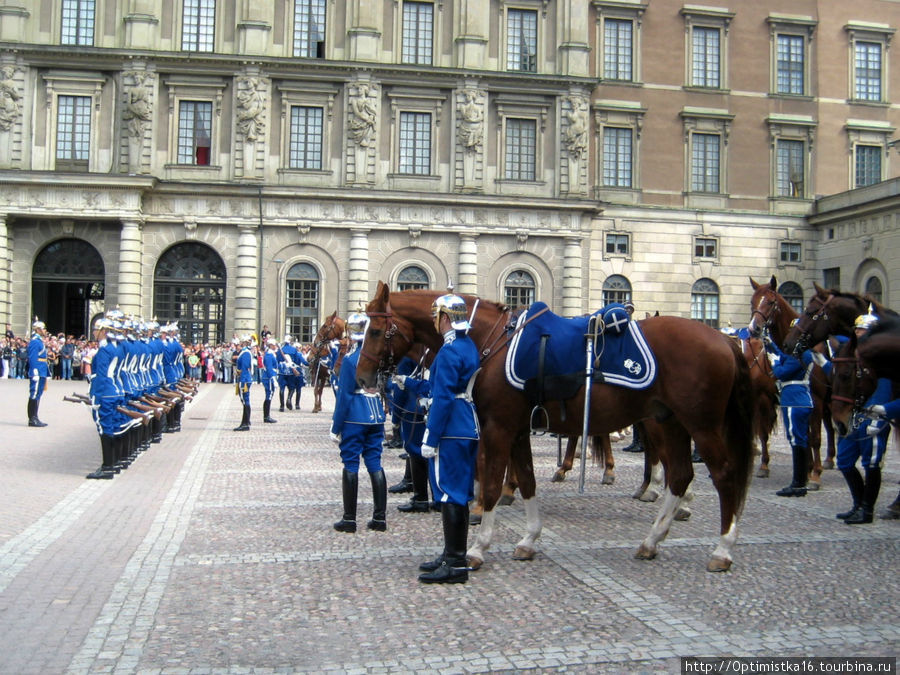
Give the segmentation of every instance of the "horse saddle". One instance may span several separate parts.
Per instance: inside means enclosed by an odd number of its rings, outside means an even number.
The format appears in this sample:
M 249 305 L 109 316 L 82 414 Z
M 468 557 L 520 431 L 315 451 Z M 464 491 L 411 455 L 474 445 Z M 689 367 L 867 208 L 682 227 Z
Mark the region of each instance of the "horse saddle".
M 527 393 L 534 404 L 548 400 L 563 400 L 573 397 L 584 384 L 587 370 L 587 355 L 586 340 L 591 329 L 593 338 L 593 382 L 610 384 L 632 389 L 645 389 L 654 383 L 657 371 L 655 358 L 637 322 L 631 321 L 622 303 L 613 303 L 588 316 L 565 319 L 551 312 L 545 303 L 538 302 L 531 305 L 519 318 L 507 352 L 505 368 L 508 382 L 514 387 Z

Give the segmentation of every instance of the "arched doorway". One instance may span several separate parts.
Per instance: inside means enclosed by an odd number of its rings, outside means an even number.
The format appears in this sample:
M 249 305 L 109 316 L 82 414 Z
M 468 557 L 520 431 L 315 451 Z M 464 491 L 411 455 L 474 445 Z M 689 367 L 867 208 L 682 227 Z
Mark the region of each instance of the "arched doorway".
M 226 269 L 223 260 L 212 248 L 200 243 L 189 242 L 172 246 L 161 256 L 156 266 L 154 277 L 154 314 L 160 323 L 178 321 L 182 341 L 186 344 L 217 344 L 225 341 L 225 305 Z
M 49 332 L 76 336 L 89 335 L 90 329 L 89 320 L 92 315 L 102 310 L 105 291 L 105 268 L 101 255 L 89 242 L 75 238 L 68 238 L 55 241 L 43 248 L 36 257 L 32 269 L 32 313 L 45 322 Z

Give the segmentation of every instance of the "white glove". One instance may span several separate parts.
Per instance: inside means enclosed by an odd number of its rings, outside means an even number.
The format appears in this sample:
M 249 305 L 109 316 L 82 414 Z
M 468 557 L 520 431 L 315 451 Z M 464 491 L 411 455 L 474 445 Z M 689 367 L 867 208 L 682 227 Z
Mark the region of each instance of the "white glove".
M 884 405 L 875 404 L 866 409 L 867 416 L 873 419 L 880 419 L 886 417 L 886 411 Z
M 871 437 L 875 437 L 879 434 L 881 430 L 880 426 L 872 423 L 868 423 L 866 430 L 866 434 Z
M 421 447 L 421 456 L 426 459 L 433 458 L 436 456 L 436 448 L 432 446 L 423 444 Z
M 340 444 L 341 440 L 341 435 L 330 432 L 330 437 L 331 441 L 338 445 Z
M 408 376 L 404 375 L 394 375 L 392 378 L 392 382 L 401 390 L 405 390 L 405 382 Z
M 827 358 L 822 354 L 813 350 L 812 354 L 812 358 L 813 362 L 821 368 L 823 368 L 827 362 Z
M 33 382 L 39 382 L 39 380 L 40 378 L 38 373 L 37 370 L 35 370 L 33 375 L 31 379 L 32 379 Z
M 433 400 L 433 399 L 429 397 L 427 398 L 418 398 L 418 405 L 422 407 L 423 409 L 427 411 L 429 410 Z

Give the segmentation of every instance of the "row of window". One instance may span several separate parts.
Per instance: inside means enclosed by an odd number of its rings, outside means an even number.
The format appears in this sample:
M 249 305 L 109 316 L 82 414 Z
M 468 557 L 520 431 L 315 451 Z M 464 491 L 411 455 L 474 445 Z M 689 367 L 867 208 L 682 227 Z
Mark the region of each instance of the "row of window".
M 687 27 L 685 85 L 708 89 L 727 89 L 727 62 L 729 26 L 736 13 L 717 8 L 686 5 L 681 11 Z M 817 23 L 813 17 L 773 15 L 768 19 L 773 35 L 771 51 L 772 93 L 789 96 L 810 96 L 810 45 Z M 609 82 L 639 82 L 642 15 L 647 5 L 636 5 L 632 8 L 617 2 L 601 2 L 596 2 L 601 24 L 602 77 Z M 885 67 L 890 39 L 895 29 L 870 23 L 850 22 L 846 26 L 852 57 L 850 99 L 865 102 L 887 101 Z M 537 72 L 540 22 L 546 16 L 537 9 L 507 7 L 505 11 L 505 69 L 509 71 Z M 403 0 L 401 18 L 400 61 L 407 64 L 432 65 L 434 56 L 435 20 L 434 1 Z M 292 56 L 302 58 L 325 58 L 326 0 L 293 0 Z M 192 52 L 214 52 L 215 46 L 216 0 L 181 0 L 181 50 Z M 93 45 L 94 39 L 96 0 L 62 0 L 61 43 L 65 45 Z
M 631 234 L 620 232 L 606 232 L 605 237 L 605 255 L 610 256 L 618 256 L 631 257 L 632 251 Z M 693 259 L 717 261 L 719 257 L 719 238 L 707 236 L 693 236 Z M 801 255 L 802 247 L 800 242 L 788 241 L 781 241 L 779 245 L 779 259 L 781 263 L 800 263 L 802 259 Z

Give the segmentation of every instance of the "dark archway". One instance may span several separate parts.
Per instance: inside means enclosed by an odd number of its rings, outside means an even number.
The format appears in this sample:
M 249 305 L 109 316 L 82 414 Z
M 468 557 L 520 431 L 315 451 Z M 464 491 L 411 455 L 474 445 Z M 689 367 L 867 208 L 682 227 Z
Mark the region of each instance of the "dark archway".
M 154 314 L 160 323 L 178 321 L 183 342 L 195 344 L 215 344 L 225 341 L 225 308 L 226 268 L 223 260 L 214 250 L 205 244 L 190 242 L 174 245 L 162 254 L 156 266 L 154 277 Z
M 32 303 L 33 313 L 46 323 L 47 329 L 52 333 L 63 333 L 77 336 L 90 334 L 89 320 L 93 311 L 90 303 L 103 301 L 105 293 L 105 268 L 101 255 L 93 245 L 81 239 L 67 238 L 55 241 L 44 247 L 35 258 L 32 270 Z

